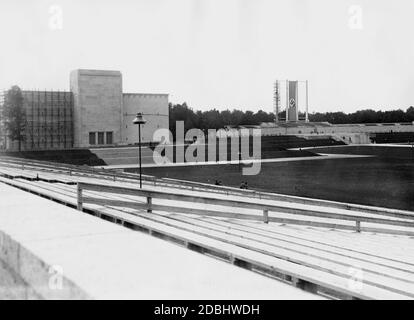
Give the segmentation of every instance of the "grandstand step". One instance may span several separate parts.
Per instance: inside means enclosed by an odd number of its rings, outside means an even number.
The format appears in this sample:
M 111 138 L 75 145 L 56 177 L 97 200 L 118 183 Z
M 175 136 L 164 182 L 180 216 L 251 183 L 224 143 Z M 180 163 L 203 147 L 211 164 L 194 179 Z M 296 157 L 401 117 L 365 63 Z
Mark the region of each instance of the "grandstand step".
M 362 291 L 352 289 L 349 286 L 349 279 L 293 263 L 272 257 L 230 244 L 205 237 L 181 230 L 178 234 L 176 228 L 153 222 L 125 213 L 125 215 L 120 215 L 119 211 L 106 208 L 101 210 L 106 214 L 113 216 L 113 219 L 124 218 L 124 226 L 127 222 L 131 228 L 135 223 L 147 229 L 155 230 L 167 236 L 175 242 L 190 242 L 219 256 L 232 256 L 231 262 L 240 265 L 240 261 L 250 265 L 252 270 L 271 276 L 283 275 L 288 276 L 292 279 L 299 279 L 317 285 L 319 289 L 329 289 L 337 292 L 337 294 L 365 299 L 408 299 L 409 296 L 390 291 L 367 284 L 364 284 Z
M 234 219 L 228 219 L 224 220 L 211 217 L 196 217 L 195 219 L 209 223 L 218 225 L 255 234 L 266 236 L 272 239 L 278 239 L 292 243 L 305 245 L 304 246 L 322 250 L 346 257 L 352 258 L 373 263 L 377 265 L 388 267 L 405 272 L 414 273 L 414 257 L 410 260 L 413 262 L 409 264 L 410 258 L 404 251 L 397 259 L 389 254 L 381 256 L 370 253 L 367 251 L 358 250 L 357 245 L 365 249 L 368 245 L 360 237 L 356 237 L 354 233 L 350 235 L 349 240 L 353 242 L 349 247 L 343 245 L 344 241 L 340 242 L 325 236 L 318 237 L 310 228 L 302 229 L 285 226 L 281 228 L 271 225 L 259 227 L 263 225 L 256 224 L 256 228 L 251 222 L 247 225 L 242 221 Z M 395 243 L 393 247 L 389 246 L 389 252 L 396 248 Z M 328 230 L 323 234 L 334 232 Z
M 261 232 L 266 232 L 266 231 L 286 234 L 290 236 L 302 238 L 304 237 L 308 237 L 319 243 L 327 243 L 336 248 L 342 248 L 353 252 L 357 252 L 376 257 L 377 258 L 385 258 L 394 262 L 404 261 L 404 264 L 409 265 L 410 269 L 414 266 L 414 258 L 412 250 L 406 247 L 407 238 L 404 237 L 400 239 L 398 236 L 393 236 L 374 234 L 358 234 L 358 238 L 355 238 L 355 233 L 344 232 L 331 230 L 326 230 L 311 228 L 301 229 L 303 228 L 288 227 L 282 230 L 273 230 L 271 225 L 269 225 L 270 230 L 259 224 L 251 224 L 247 227 L 253 228 Z M 244 221 L 236 221 L 237 224 L 245 225 Z M 378 237 L 381 237 L 380 241 L 381 246 L 378 245 Z
M 391 278 L 380 271 L 373 272 L 372 269 L 364 269 L 363 263 L 357 264 L 351 264 L 347 265 L 344 263 L 333 262 L 333 260 L 328 260 L 320 255 L 316 257 L 304 252 L 292 249 L 292 247 L 265 243 L 262 241 L 258 241 L 251 236 L 246 234 L 243 237 L 233 236 L 230 230 L 224 233 L 220 232 L 215 229 L 205 229 L 193 223 L 190 227 L 188 224 L 166 218 L 162 218 L 156 215 L 139 214 L 141 217 L 166 224 L 180 229 L 191 232 L 241 247 L 253 251 L 257 252 L 284 260 L 307 266 L 311 268 L 335 274 L 344 277 L 348 277 L 350 268 L 357 268 L 356 266 L 364 272 L 364 284 L 368 283 L 375 286 L 399 293 L 414 297 L 414 282 L 395 277 Z M 414 280 L 413 278 L 407 275 L 407 279 Z
M 361 256 L 353 255 L 348 252 L 344 254 L 322 246 L 318 246 L 314 243 L 310 244 L 305 241 L 301 241 L 285 237 L 268 236 L 267 234 L 263 234 L 255 233 L 250 230 L 244 230 L 235 226 L 230 222 L 219 224 L 203 220 L 191 218 L 186 216 L 166 213 L 164 216 L 171 219 L 175 219 L 181 221 L 208 229 L 211 229 L 233 235 L 243 238 L 255 240 L 259 243 L 267 244 L 305 254 L 329 261 L 340 262 L 340 264 L 350 267 L 357 265 L 362 269 L 393 278 L 394 276 L 402 280 L 408 280 L 414 285 L 414 267 L 407 271 L 407 264 L 405 270 L 387 265 L 379 264 L 378 260 L 370 261 L 367 257 L 361 258 Z

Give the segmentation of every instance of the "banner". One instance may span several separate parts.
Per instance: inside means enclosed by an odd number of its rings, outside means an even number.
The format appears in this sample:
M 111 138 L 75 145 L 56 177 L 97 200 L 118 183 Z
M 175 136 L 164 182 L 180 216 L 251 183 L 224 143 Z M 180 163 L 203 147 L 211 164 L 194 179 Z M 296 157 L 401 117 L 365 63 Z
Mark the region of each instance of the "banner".
M 298 82 L 296 81 L 288 81 L 288 86 L 289 94 L 287 118 L 288 121 L 298 121 L 297 99 L 298 93 Z

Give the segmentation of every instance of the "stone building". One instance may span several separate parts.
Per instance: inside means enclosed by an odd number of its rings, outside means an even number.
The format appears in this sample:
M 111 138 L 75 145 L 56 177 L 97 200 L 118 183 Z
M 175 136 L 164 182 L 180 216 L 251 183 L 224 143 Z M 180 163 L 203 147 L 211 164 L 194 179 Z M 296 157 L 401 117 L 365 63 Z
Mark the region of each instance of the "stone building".
M 70 75 L 70 91 L 63 92 L 51 91 L 22 91 L 24 99 L 24 107 L 26 119 L 25 139 L 22 143 L 22 150 L 43 150 L 116 146 L 134 144 L 138 142 L 137 126 L 131 123 L 137 112 L 141 112 L 147 121 L 142 127 L 142 142 L 153 142 L 153 133 L 160 128 L 168 128 L 169 124 L 168 101 L 168 94 L 136 93 L 122 93 L 122 76 L 120 71 L 90 70 L 73 70 Z M 3 146 L 10 150 L 17 150 L 17 142 L 5 138 L 4 127 L 3 131 Z

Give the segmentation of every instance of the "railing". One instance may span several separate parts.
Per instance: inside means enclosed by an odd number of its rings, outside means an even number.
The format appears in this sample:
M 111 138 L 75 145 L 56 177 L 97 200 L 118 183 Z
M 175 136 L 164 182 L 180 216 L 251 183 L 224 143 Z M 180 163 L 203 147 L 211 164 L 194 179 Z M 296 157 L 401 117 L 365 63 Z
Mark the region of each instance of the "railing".
M 150 184 L 157 186 L 175 188 L 186 190 L 216 193 L 217 194 L 230 195 L 287 202 L 317 206 L 322 206 L 339 209 L 356 211 L 403 219 L 414 220 L 414 212 L 395 209 L 380 208 L 356 204 L 351 204 L 325 200 L 300 197 L 266 192 L 254 190 L 246 190 L 233 187 L 216 185 L 192 181 L 179 180 L 168 178 L 157 178 L 153 176 L 143 175 L 143 180 Z M 134 174 L 114 172 L 107 170 L 80 167 L 76 166 L 60 164 L 57 167 L 55 163 L 50 163 L 43 161 L 16 159 L 15 158 L 1 157 L 0 162 L 8 162 L 18 166 L 22 169 L 33 167 L 37 170 L 54 173 L 69 175 L 69 176 L 88 177 L 123 182 L 135 182 L 140 178 Z
M 253 220 L 257 220 L 269 223 L 268 211 L 267 207 L 253 203 L 222 199 L 218 199 L 210 197 L 200 196 L 196 196 L 149 190 L 110 186 L 97 184 L 86 183 L 80 182 L 77 188 L 77 206 L 78 210 L 83 210 L 83 204 L 88 203 L 109 206 L 123 207 L 139 209 L 144 209 L 150 213 L 154 210 L 175 212 L 191 214 L 215 216 Z M 160 199 L 194 203 L 201 203 L 211 205 L 217 205 L 234 207 L 249 208 L 264 211 L 262 220 L 259 215 L 247 214 L 243 214 L 202 209 L 187 208 L 182 206 L 171 206 L 157 204 L 153 204 L 153 198 Z M 87 197 L 83 194 L 83 190 L 117 194 L 144 197 L 147 199 L 146 203 L 141 203 L 133 202 L 133 200 L 127 201 L 119 199 L 115 199 L 92 197 Z
M 77 190 L 77 209 L 82 211 L 85 203 L 114 207 L 121 207 L 145 210 L 150 214 L 155 210 L 159 211 L 222 217 L 240 219 L 262 221 L 265 223 L 271 222 L 348 230 L 386 233 L 397 234 L 401 234 L 413 236 L 414 232 L 403 230 L 389 229 L 366 227 L 361 227 L 361 222 L 392 226 L 397 226 L 409 228 L 414 228 L 414 222 L 370 217 L 335 213 L 289 207 L 285 206 L 268 204 L 261 204 L 250 201 L 242 201 L 230 199 L 220 199 L 212 197 L 189 195 L 143 189 L 129 188 L 87 183 L 78 183 Z M 213 210 L 188 208 L 182 205 L 168 205 L 154 204 L 153 199 L 175 200 L 181 202 L 200 203 L 208 205 L 217 205 L 232 208 L 239 208 L 257 210 L 261 211 L 263 215 L 251 214 L 246 214 Z M 356 225 L 339 224 L 335 223 L 286 218 L 269 216 L 269 212 L 275 212 L 281 214 L 286 214 L 347 221 L 353 221 Z M 114 194 L 136 196 L 146 198 L 146 203 L 139 203 L 132 200 L 125 200 L 121 198 L 113 198 Z M 113 196 L 106 196 L 102 194 L 98 197 L 85 196 L 84 191 L 92 191 L 113 194 Z

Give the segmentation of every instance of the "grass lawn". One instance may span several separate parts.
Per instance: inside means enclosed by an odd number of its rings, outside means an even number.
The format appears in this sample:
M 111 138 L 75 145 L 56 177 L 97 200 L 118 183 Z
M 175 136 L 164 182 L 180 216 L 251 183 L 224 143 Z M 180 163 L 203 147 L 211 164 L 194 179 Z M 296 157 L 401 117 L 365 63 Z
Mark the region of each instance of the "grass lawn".
M 249 188 L 285 194 L 362 204 L 395 208 L 414 211 L 414 161 L 411 157 L 411 150 L 399 150 L 394 148 L 391 152 L 388 147 L 384 152 L 384 156 L 376 150 L 376 157 L 370 158 L 357 158 L 322 160 L 263 163 L 259 174 L 255 176 L 242 176 L 240 165 L 218 165 L 160 168 L 144 168 L 145 174 L 210 183 L 214 183 L 216 179 L 222 181 L 223 185 L 239 187 L 242 181 L 248 181 Z M 339 148 L 331 148 L 340 153 Z M 349 149 L 346 153 L 353 153 Z M 361 149 L 357 152 L 362 154 Z

